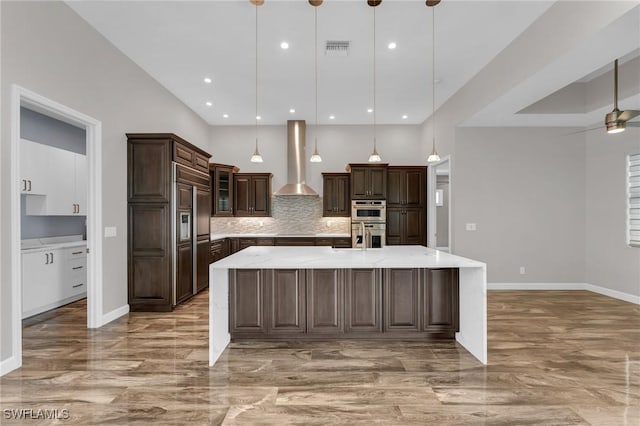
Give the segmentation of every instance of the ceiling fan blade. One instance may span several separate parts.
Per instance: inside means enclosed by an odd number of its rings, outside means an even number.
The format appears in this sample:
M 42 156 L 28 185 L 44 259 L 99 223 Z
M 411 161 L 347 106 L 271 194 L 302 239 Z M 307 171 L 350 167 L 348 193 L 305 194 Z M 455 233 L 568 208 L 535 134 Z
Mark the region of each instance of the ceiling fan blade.
M 618 118 L 620 121 L 624 121 L 625 122 L 639 115 L 640 115 L 640 111 L 636 110 L 626 110 L 621 112 Z
M 624 125 L 626 125 L 626 127 L 640 127 L 640 122 L 628 122 Z
M 584 133 L 595 130 L 601 130 L 605 128 L 605 126 L 601 126 L 603 125 L 596 127 L 577 131 L 564 134 L 564 136 L 572 135 L 577 134 Z

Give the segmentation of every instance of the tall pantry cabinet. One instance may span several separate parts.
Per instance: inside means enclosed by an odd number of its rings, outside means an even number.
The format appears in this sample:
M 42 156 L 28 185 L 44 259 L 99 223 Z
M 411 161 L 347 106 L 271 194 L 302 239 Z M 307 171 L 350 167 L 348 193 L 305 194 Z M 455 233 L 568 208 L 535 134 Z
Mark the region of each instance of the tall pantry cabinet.
M 174 307 L 208 286 L 208 270 L 210 246 L 210 218 L 211 198 L 209 172 L 209 154 L 174 134 L 137 134 L 128 134 L 128 298 L 131 311 L 171 311 Z

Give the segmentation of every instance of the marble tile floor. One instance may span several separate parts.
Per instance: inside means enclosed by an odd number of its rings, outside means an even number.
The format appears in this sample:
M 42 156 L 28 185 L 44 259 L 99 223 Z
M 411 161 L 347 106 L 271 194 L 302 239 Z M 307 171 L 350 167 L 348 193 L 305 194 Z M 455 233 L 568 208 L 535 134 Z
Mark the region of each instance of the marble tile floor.
M 207 291 L 170 313 L 132 313 L 97 330 L 86 330 L 86 306 L 84 300 L 24 321 L 23 338 L 23 367 L 0 378 L 0 424 L 131 425 L 285 424 L 484 425 L 640 425 L 640 306 L 584 291 L 544 291 L 526 292 L 489 291 L 489 365 L 481 365 L 456 342 L 319 341 L 315 342 L 233 342 L 213 368 L 207 366 Z M 8 419 L 8 412 L 22 409 L 58 410 L 59 419 Z

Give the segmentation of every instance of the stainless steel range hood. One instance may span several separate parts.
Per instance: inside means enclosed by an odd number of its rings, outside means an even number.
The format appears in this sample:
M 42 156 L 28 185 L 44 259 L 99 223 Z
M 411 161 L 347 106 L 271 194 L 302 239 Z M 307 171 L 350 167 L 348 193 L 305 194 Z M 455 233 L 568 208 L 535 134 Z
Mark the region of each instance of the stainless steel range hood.
M 276 196 L 288 196 L 295 195 L 318 196 L 318 193 L 306 184 L 306 164 L 305 157 L 306 125 L 304 120 L 289 120 L 287 123 L 287 183 L 273 194 Z

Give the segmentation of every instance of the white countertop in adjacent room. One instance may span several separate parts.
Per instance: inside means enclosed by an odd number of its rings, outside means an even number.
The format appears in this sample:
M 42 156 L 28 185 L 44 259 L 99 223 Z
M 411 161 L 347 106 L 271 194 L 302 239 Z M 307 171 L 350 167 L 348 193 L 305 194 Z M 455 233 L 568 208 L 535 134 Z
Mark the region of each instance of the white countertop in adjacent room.
M 379 249 L 358 249 L 322 247 L 252 246 L 218 261 L 209 266 L 214 269 L 248 269 L 252 268 L 269 269 L 318 269 L 337 268 L 341 269 L 358 268 L 470 268 L 485 267 L 484 263 L 421 246 L 389 246 Z
M 50 237 L 35 239 L 26 239 L 21 241 L 21 248 L 22 252 L 35 252 L 43 250 L 48 250 L 73 247 L 86 246 L 87 241 L 82 239 L 82 235 L 70 235 L 72 236 Z

